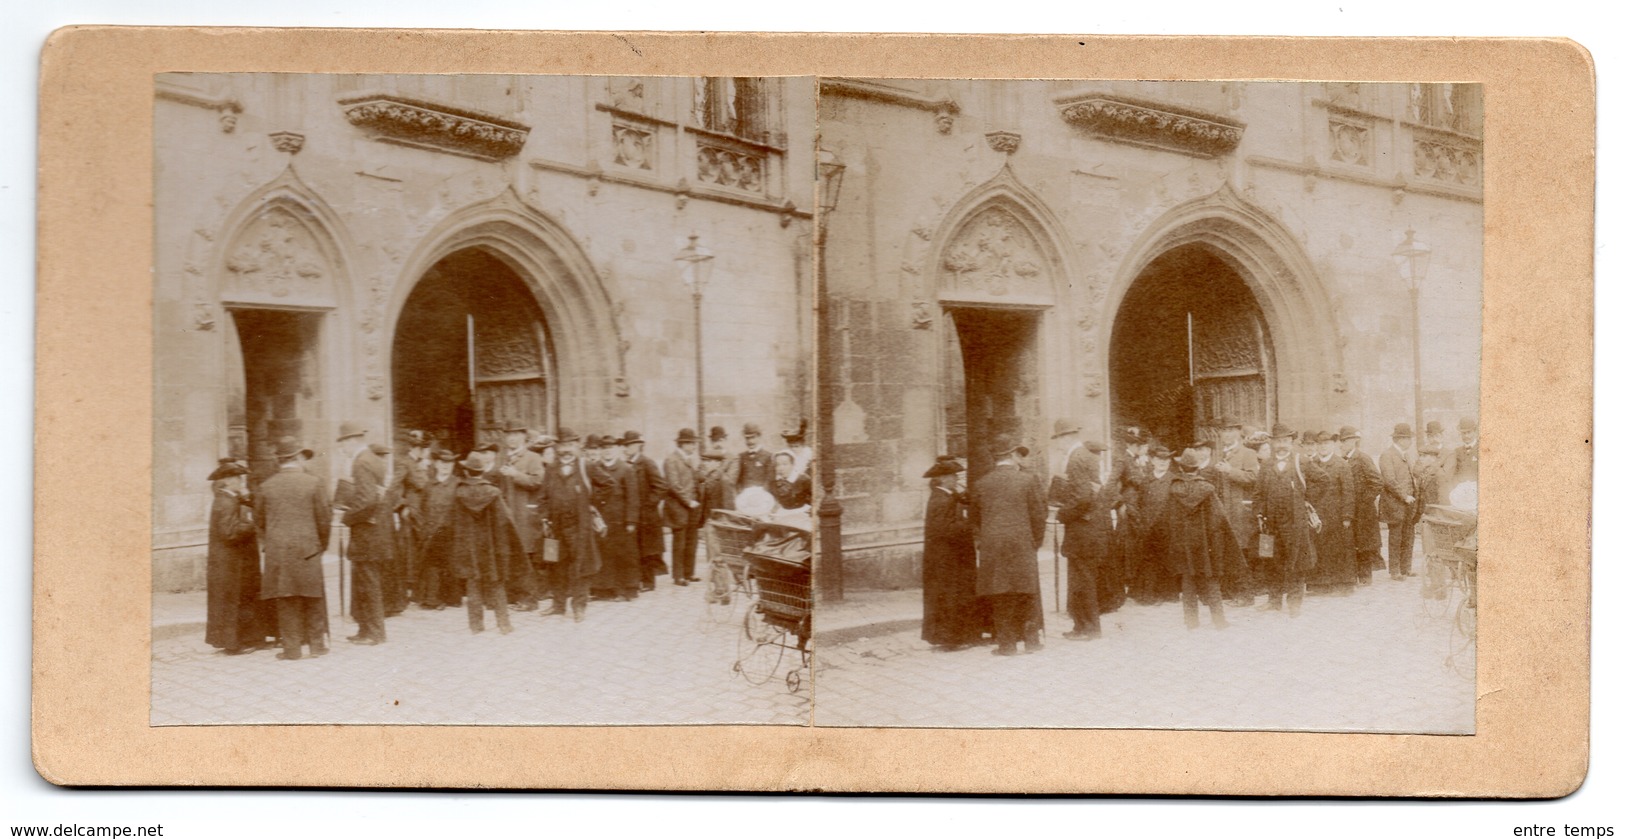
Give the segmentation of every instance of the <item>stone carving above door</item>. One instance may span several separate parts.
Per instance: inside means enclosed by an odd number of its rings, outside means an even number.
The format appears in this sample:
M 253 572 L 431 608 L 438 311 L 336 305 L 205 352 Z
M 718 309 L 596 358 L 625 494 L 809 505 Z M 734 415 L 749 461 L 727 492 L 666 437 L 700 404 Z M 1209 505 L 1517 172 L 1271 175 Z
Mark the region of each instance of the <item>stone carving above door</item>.
M 332 268 L 312 232 L 292 213 L 281 207 L 274 207 L 264 212 L 241 231 L 226 252 L 226 275 L 221 297 L 224 302 L 231 303 L 322 308 L 332 308 L 336 305 L 331 284 Z
M 1195 112 L 1164 103 L 1143 102 L 1118 96 L 1092 95 L 1058 101 L 1064 121 L 1105 139 L 1160 148 L 1165 150 L 1207 157 L 1215 157 L 1234 151 L 1241 139 L 1246 126 L 1229 118 Z
M 1047 302 L 1052 295 L 1048 261 L 1034 235 L 1012 212 L 1002 207 L 991 207 L 978 213 L 960 228 L 943 254 L 940 266 L 945 276 L 940 291 L 943 296 L 1003 299 L 1013 302 Z

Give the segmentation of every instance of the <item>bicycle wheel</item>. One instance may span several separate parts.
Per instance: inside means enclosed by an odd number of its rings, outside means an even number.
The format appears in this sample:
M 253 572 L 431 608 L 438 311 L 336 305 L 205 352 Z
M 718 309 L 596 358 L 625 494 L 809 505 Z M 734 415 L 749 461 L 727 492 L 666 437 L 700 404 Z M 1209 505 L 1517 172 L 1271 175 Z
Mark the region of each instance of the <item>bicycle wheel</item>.
M 757 631 L 757 637 L 752 637 L 747 616 L 746 626 L 742 626 L 737 643 L 737 657 L 733 669 L 752 685 L 763 685 L 776 674 L 784 656 L 785 648 L 783 643 L 784 631 L 777 628 L 777 635 L 772 634 L 775 627 L 763 621 Z

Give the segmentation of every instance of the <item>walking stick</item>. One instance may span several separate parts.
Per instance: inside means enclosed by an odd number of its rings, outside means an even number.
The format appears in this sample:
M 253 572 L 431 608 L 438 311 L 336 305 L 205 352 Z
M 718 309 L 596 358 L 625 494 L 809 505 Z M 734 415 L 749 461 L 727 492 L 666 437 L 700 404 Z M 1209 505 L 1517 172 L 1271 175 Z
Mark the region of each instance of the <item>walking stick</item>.
M 1059 526 L 1059 521 L 1056 519 L 1051 521 L 1052 551 L 1052 560 L 1054 587 L 1056 606 L 1054 610 L 1058 613 L 1062 611 L 1060 584 L 1059 562 L 1061 550 Z
M 341 528 L 339 534 L 339 559 L 338 572 L 339 594 L 339 607 L 341 623 L 345 615 L 345 563 L 347 551 L 347 528 Z

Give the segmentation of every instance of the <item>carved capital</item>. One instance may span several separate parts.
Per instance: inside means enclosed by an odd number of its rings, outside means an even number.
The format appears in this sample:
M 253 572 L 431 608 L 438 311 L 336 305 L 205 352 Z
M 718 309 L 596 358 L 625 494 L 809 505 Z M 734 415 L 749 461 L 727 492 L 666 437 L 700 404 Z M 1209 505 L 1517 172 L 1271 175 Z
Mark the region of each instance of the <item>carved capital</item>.
M 934 322 L 934 318 L 931 306 L 925 301 L 915 301 L 911 304 L 913 309 L 912 318 L 912 324 L 913 328 L 922 330 L 931 328 Z
M 485 160 L 501 160 L 517 154 L 524 144 L 530 128 L 520 123 L 492 115 L 393 95 L 370 94 L 338 100 L 348 121 L 374 133 L 379 139 L 406 145 L 453 153 Z
M 270 133 L 269 137 L 273 146 L 277 151 L 290 154 L 297 154 L 302 150 L 305 139 L 304 134 L 283 131 Z
M 1069 123 L 1089 131 L 1105 139 L 1155 147 L 1205 157 L 1216 157 L 1233 151 L 1240 142 L 1244 129 L 1243 124 L 1215 115 L 1195 113 L 1163 104 L 1145 103 L 1113 96 L 1098 95 L 1060 102 L 1062 118 Z
M 1007 131 L 991 131 L 984 135 L 987 143 L 993 151 L 1009 155 L 1014 154 L 1019 148 L 1022 138 L 1019 133 Z

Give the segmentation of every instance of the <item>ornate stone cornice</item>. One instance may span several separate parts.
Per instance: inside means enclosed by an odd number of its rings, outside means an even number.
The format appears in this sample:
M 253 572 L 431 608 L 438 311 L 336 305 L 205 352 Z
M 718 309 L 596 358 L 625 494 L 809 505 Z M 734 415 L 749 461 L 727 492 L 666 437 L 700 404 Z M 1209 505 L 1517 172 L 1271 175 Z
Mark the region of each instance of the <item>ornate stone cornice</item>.
M 1013 154 L 1019 149 L 1022 137 L 1019 133 L 1007 131 L 991 131 L 984 135 L 988 145 L 994 151 L 1008 155 Z
M 339 102 L 349 123 L 373 132 L 381 140 L 488 160 L 501 160 L 517 154 L 523 146 L 530 128 L 523 124 L 492 115 L 389 94 L 366 94 L 342 98 Z
M 1106 139 L 1148 146 L 1205 157 L 1216 157 L 1233 151 L 1240 142 L 1245 126 L 1239 122 L 1214 115 L 1185 110 L 1164 104 L 1143 102 L 1116 96 L 1091 95 L 1058 101 L 1062 118 L 1070 124 L 1086 129 Z

